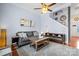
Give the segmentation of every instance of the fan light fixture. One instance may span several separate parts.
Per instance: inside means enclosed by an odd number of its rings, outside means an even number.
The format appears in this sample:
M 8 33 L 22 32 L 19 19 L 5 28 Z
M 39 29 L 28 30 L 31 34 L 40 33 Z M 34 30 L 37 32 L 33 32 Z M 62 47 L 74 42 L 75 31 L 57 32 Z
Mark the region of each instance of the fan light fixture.
M 42 13 L 47 13 L 48 11 L 48 6 L 43 6 L 42 9 Z
M 52 12 L 52 9 L 49 8 L 57 3 L 52 3 L 48 5 L 44 3 L 41 3 L 42 7 L 40 8 L 34 8 L 35 10 L 40 9 L 41 9 L 42 13 L 46 13 L 49 12 L 47 11 Z

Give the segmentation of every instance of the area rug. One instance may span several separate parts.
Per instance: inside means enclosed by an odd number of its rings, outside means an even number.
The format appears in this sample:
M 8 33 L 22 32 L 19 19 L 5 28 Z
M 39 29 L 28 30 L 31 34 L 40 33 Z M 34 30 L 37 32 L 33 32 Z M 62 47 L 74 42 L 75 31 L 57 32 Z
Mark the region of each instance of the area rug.
M 32 47 L 29 46 L 31 45 L 27 45 L 17 49 L 19 56 L 79 56 L 79 49 L 73 48 L 65 45 L 52 42 L 50 42 L 49 45 L 46 46 L 42 48 L 38 51 L 37 51 Z

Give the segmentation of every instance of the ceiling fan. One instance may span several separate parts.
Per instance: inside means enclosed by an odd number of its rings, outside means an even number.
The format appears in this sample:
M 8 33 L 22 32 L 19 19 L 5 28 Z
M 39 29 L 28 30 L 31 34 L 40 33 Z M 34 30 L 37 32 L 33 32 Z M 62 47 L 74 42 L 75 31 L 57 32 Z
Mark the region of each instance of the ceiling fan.
M 40 9 L 42 10 L 42 13 L 47 13 L 48 11 L 52 12 L 52 10 L 48 8 L 50 7 L 56 4 L 57 3 L 52 3 L 48 5 L 44 3 L 41 3 L 42 7 L 43 8 L 34 8 L 35 10 Z

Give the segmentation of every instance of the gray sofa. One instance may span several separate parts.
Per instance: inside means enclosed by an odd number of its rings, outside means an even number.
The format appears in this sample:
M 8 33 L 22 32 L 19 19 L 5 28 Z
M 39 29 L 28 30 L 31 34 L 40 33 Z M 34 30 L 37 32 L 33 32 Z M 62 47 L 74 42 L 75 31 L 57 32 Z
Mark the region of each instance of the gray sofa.
M 19 31 L 21 32 L 17 32 L 16 35 L 17 36 L 19 37 L 18 42 L 17 46 L 18 44 L 18 47 L 20 47 L 27 44 L 31 43 L 30 39 L 38 39 L 39 37 L 39 33 L 36 31 Z

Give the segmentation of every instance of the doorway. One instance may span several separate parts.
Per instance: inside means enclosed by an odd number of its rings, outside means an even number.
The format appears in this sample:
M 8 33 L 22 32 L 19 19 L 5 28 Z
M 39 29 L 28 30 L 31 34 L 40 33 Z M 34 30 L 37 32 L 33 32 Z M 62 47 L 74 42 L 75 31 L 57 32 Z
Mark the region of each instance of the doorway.
M 71 4 L 71 14 L 70 27 L 70 46 L 76 48 L 78 48 L 79 50 L 79 4 L 75 3 L 76 4 Z

